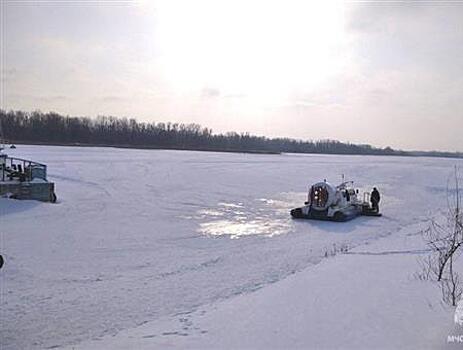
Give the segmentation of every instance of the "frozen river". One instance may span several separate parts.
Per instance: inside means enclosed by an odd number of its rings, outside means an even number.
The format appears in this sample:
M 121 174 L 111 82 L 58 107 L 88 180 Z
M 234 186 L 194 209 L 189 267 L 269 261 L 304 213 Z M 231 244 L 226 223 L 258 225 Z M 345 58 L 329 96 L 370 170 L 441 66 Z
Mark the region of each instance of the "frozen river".
M 445 203 L 447 180 L 455 165 L 463 162 L 452 159 L 393 157 L 308 155 L 270 155 L 100 148 L 20 146 L 8 152 L 12 156 L 27 158 L 48 164 L 49 179 L 56 183 L 58 204 L 0 199 L 1 251 L 7 262 L 0 272 L 1 292 L 1 318 L 0 341 L 3 349 L 27 349 L 56 347 L 108 335 L 169 315 L 192 312 L 202 305 L 261 288 L 320 261 L 333 246 L 356 246 L 396 232 L 402 227 L 422 220 Z M 347 223 L 337 223 L 291 220 L 289 209 L 304 204 L 308 184 L 325 179 L 336 184 L 341 180 L 342 173 L 364 192 L 375 186 L 382 192 L 382 218 L 360 218 Z

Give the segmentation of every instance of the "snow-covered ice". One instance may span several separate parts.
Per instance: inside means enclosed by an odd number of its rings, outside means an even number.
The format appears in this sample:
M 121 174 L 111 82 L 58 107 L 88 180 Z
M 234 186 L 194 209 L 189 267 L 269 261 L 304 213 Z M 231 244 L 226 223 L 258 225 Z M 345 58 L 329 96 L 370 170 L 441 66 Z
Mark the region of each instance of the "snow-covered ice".
M 87 341 L 69 349 L 79 349 L 95 350 L 103 348 L 110 349 L 263 349 L 429 349 L 458 348 L 461 344 L 447 342 L 448 334 L 462 334 L 452 332 L 452 316 L 448 308 L 441 306 L 439 290 L 431 283 L 411 278 L 416 270 L 416 257 L 423 253 L 422 243 L 417 234 L 423 227 L 423 223 L 408 226 L 383 240 L 378 240 L 364 246 L 359 246 L 346 254 L 341 254 L 325 259 L 322 263 L 292 275 L 281 281 L 261 289 L 251 294 L 246 294 L 209 306 L 201 306 L 197 310 L 159 319 L 136 328 L 123 331 L 115 336 L 92 341 Z
M 407 337 L 425 337 L 419 344 L 437 343 L 453 323 L 453 311 L 440 305 L 439 293 L 432 284 L 409 280 L 417 256 L 424 252 L 416 232 L 428 216 L 445 207 L 447 178 L 454 165 L 463 163 L 455 159 L 313 155 L 269 155 L 99 148 L 19 146 L 11 155 L 35 160 L 48 164 L 49 178 L 56 183 L 58 204 L 0 199 L 1 247 L 6 263 L 1 272 L 1 349 L 37 349 L 77 345 L 81 348 L 196 347 L 324 347 L 355 348 L 366 346 L 413 348 L 417 343 Z M 337 183 L 342 173 L 365 191 L 377 186 L 382 194 L 382 218 L 362 217 L 348 223 L 339 223 L 291 220 L 289 210 L 304 203 L 308 184 L 324 179 Z M 326 259 L 324 255 L 334 247 L 349 246 L 349 253 Z M 361 337 L 361 333 L 376 328 L 375 336 Z M 417 324 L 406 331 L 402 326 L 413 320 Z M 386 339 L 391 339 L 389 344 L 379 344 Z

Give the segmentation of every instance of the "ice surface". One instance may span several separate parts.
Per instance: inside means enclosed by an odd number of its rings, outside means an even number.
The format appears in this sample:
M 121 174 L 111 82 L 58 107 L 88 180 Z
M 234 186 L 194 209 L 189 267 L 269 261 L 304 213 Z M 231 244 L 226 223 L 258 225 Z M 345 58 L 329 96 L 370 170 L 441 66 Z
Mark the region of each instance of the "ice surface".
M 416 258 L 427 252 L 419 232 L 427 225 L 423 222 L 406 226 L 393 234 L 364 246 L 359 246 L 345 253 L 324 259 L 321 263 L 287 277 L 283 280 L 249 294 L 243 294 L 212 305 L 203 305 L 196 311 L 159 319 L 136 328 L 125 330 L 112 337 L 105 337 L 97 341 L 86 341 L 68 350 L 128 349 L 148 350 L 157 349 L 363 349 L 459 349 L 462 345 L 455 342 L 448 342 L 448 335 L 460 335 L 463 328 L 452 330 L 452 308 L 441 304 L 440 291 L 433 283 L 412 278 L 417 269 Z
M 355 247 L 398 232 L 401 227 L 421 222 L 426 215 L 445 205 L 446 179 L 458 161 L 450 159 L 311 155 L 270 155 L 100 148 L 20 146 L 8 154 L 45 163 L 48 167 L 49 180 L 56 182 L 57 204 L 0 199 L 1 231 L 1 252 L 7 260 L 1 272 L 1 338 L 3 349 L 33 349 L 67 345 L 111 335 L 165 317 L 192 312 L 202 306 L 254 291 L 316 264 L 334 244 Z M 289 210 L 304 203 L 309 184 L 325 178 L 334 183 L 341 179 L 342 173 L 367 192 L 375 185 L 382 193 L 382 218 L 363 217 L 347 223 L 298 221 L 290 219 Z

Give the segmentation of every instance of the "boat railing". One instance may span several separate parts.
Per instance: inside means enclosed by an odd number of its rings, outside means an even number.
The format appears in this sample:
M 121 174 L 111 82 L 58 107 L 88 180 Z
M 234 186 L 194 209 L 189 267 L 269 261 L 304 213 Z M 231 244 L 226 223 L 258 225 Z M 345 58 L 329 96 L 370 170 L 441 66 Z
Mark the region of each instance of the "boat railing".
M 36 178 L 38 179 L 47 180 L 47 166 L 44 164 L 29 160 L 20 158 L 13 157 L 9 157 L 5 155 L 0 155 L 0 181 L 8 181 L 19 180 L 20 182 L 31 181 Z

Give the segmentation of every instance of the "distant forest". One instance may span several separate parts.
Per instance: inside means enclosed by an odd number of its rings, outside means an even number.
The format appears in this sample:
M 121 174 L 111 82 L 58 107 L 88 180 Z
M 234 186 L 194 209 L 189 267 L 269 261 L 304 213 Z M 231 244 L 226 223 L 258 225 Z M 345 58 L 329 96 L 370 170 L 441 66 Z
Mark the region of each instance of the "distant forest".
M 367 145 L 359 145 L 331 140 L 303 141 L 287 138 L 269 138 L 242 133 L 230 132 L 223 134 L 214 134 L 211 129 L 195 124 L 140 122 L 134 119 L 100 116 L 96 118 L 64 116 L 53 112 L 43 113 L 39 111 L 29 112 L 0 110 L 0 118 L 5 140 L 14 143 L 23 143 L 61 145 L 92 145 L 143 148 L 150 148 L 241 152 L 274 153 L 286 152 L 295 153 L 342 154 L 379 155 L 420 155 L 454 157 L 461 157 L 462 153 L 430 152 L 424 152 L 416 153 L 394 150 L 389 147 L 385 148 L 378 148 Z

